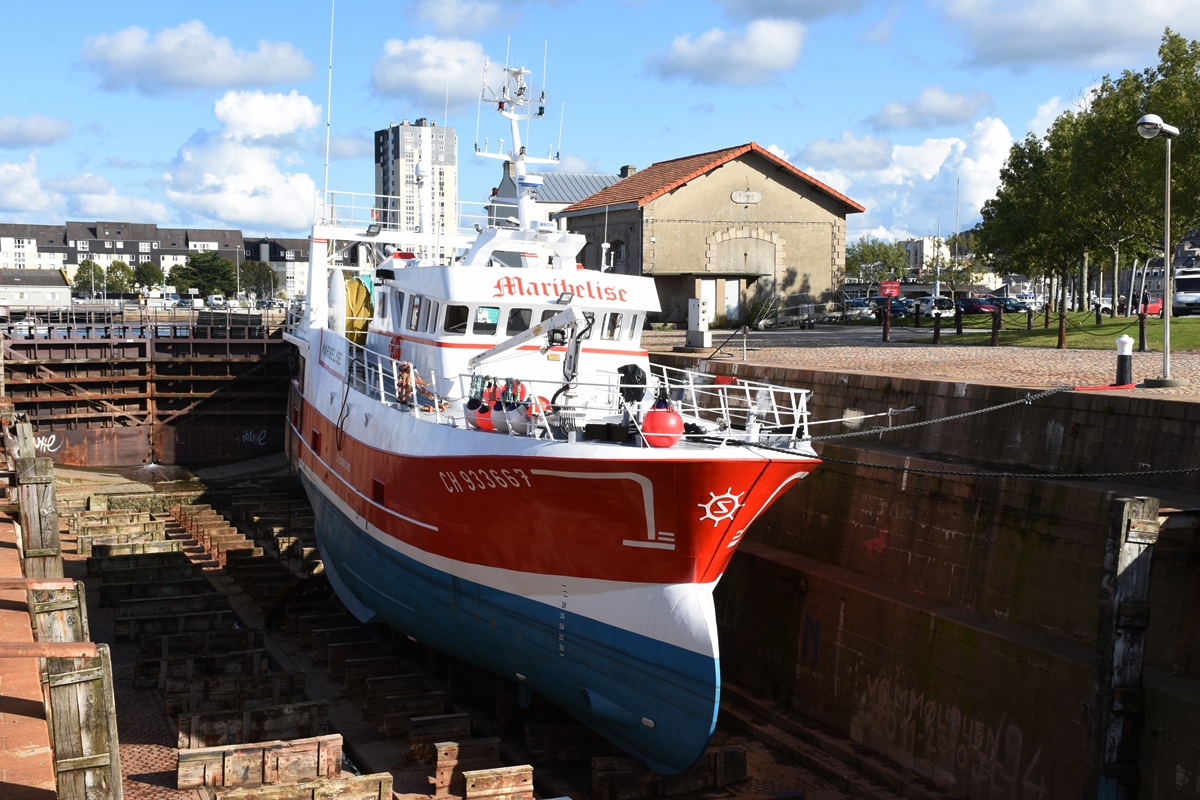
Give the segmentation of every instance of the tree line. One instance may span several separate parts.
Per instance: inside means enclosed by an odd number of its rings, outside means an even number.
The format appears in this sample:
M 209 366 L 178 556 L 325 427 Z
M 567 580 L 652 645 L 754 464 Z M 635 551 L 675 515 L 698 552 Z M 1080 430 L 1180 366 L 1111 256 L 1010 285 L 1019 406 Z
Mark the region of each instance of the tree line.
M 1104 77 L 1070 109 L 1059 116 L 1043 137 L 1030 133 L 1010 147 L 996 195 L 983 204 L 979 226 L 945 240 L 954 256 L 940 277 L 952 290 L 973 284 L 984 270 L 999 274 L 1018 274 L 1051 284 L 1061 308 L 1068 293 L 1081 308 L 1093 286 L 1115 297 L 1119 270 L 1133 261 L 1161 256 L 1164 215 L 1165 145 L 1161 137 L 1147 141 L 1136 130 L 1137 119 L 1152 112 L 1181 131 L 1171 142 L 1171 251 L 1184 233 L 1200 226 L 1200 45 L 1167 29 L 1162 36 L 1156 66 Z M 847 247 L 846 274 L 867 283 L 904 276 L 909 268 L 904 246 L 867 236 Z
M 181 294 L 194 287 L 201 296 L 216 294 L 234 296 L 238 289 L 261 298 L 272 296 L 277 286 L 277 277 L 270 265 L 256 260 L 245 261 L 238 265 L 212 251 L 190 253 L 183 265 L 174 265 L 166 275 L 154 263 L 144 262 L 133 268 L 121 261 L 112 261 L 107 270 L 90 259 L 80 262 L 72 284 L 72 291 L 94 295 L 102 292 L 121 294 L 133 291 L 136 287 L 153 288 L 166 284 L 174 285 Z

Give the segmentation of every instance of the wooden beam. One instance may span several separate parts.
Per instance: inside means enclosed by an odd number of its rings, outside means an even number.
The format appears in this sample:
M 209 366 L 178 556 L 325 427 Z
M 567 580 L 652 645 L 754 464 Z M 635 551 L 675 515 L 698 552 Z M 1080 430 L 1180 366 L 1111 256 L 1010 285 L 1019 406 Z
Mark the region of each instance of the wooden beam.
M 30 643 L 12 642 L 0 642 L 0 659 L 9 658 L 89 658 L 98 656 L 97 644 L 93 642 L 34 642 Z

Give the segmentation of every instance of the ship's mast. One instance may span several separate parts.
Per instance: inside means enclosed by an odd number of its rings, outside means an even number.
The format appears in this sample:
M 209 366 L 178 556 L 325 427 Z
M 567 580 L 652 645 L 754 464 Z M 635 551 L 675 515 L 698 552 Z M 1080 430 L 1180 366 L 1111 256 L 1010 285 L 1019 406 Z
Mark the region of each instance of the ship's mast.
M 524 230 L 531 228 L 534 214 L 535 192 L 542 182 L 540 176 L 528 175 L 527 164 L 558 164 L 558 158 L 536 158 L 528 155 L 520 134 L 519 123 L 544 117 L 546 96 L 543 90 L 535 102 L 525 79 L 531 72 L 523 67 L 505 67 L 503 81 L 499 93 L 492 91 L 485 81 L 483 102 L 494 103 L 499 113 L 510 121 L 512 149 L 508 152 L 491 153 L 484 151 L 477 153 L 483 157 L 496 159 L 513 164 L 512 175 L 516 186 L 519 229 Z

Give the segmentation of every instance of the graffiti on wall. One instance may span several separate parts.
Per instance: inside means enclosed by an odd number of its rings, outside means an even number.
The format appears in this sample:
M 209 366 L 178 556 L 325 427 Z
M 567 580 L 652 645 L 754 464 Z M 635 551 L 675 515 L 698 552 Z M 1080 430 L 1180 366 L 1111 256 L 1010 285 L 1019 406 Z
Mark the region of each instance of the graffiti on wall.
M 1047 765 L 1041 760 L 1042 748 L 1034 742 L 1027 742 L 1020 726 L 1003 714 L 996 718 L 982 712 L 971 714 L 916 687 L 914 680 L 880 674 L 862 680 L 856 690 L 856 705 L 851 722 L 851 739 L 904 763 L 955 794 L 971 798 L 1005 800 L 1041 799 L 1050 797 Z
M 236 441 L 243 444 L 255 444 L 259 446 L 265 446 L 269 438 L 269 433 L 266 429 L 256 430 L 247 429 L 243 431 L 240 437 L 236 437 Z
M 60 438 L 57 434 L 37 435 L 34 440 L 35 452 L 43 454 L 50 454 L 57 453 L 63 446 L 65 440 Z

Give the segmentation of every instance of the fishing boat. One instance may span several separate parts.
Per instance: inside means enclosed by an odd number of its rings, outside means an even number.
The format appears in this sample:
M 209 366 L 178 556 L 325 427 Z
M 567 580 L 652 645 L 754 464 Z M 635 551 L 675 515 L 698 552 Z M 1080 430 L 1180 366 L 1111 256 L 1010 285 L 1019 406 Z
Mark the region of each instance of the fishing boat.
M 315 512 L 315 530 L 326 574 L 343 603 L 361 620 L 387 623 L 415 639 L 515 682 L 524 704 L 536 691 L 659 773 L 679 774 L 702 755 L 716 724 L 720 693 L 720 658 L 712 591 L 755 518 L 820 463 L 808 441 L 808 391 L 651 365 L 640 338 L 648 315 L 660 310 L 652 278 L 582 269 L 576 260 L 585 237 L 532 217 L 539 179 L 521 142 L 519 125 L 543 117 L 544 95 L 535 101 L 524 68 L 504 68 L 502 86 L 484 91 L 488 104 L 509 121 L 511 150 L 482 154 L 510 162 L 517 188 L 516 215 L 460 238 L 430 224 L 421 234 L 401 230 L 378 210 L 393 207 L 386 198 L 327 194 L 319 205 L 312 240 L 308 303 L 287 333 L 301 362 L 289 403 L 290 452 Z M 342 265 L 348 252 L 359 253 L 356 266 Z M 422 254 L 411 246 L 421 235 L 428 246 Z

